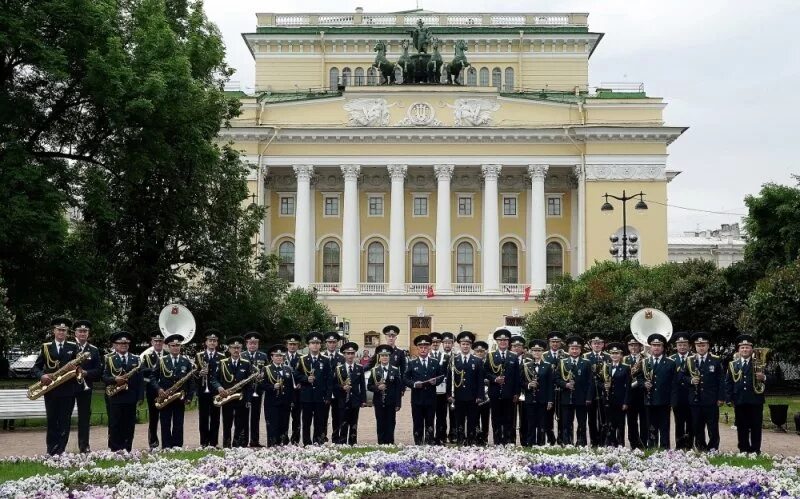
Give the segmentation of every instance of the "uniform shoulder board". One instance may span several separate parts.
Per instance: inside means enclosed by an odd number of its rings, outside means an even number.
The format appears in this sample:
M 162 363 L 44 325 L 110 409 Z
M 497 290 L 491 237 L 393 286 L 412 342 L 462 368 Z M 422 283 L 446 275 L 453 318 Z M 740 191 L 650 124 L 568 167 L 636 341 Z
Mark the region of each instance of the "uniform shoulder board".
M 712 353 L 709 354 L 711 358 L 715 359 L 719 359 L 720 358 L 719 356 Z
M 65 341 L 66 344 L 75 345 L 76 345 L 76 343 L 72 341 L 67 341 L 69 340 Z
M 139 357 L 138 355 L 132 354 L 130 355 L 132 359 L 138 359 Z
M 246 359 L 240 358 L 239 361 L 245 363 L 250 363 L 250 361 Z
M 587 359 L 589 358 L 589 354 L 590 354 L 588 351 L 586 354 L 585 352 L 582 356 L 583 359 Z
M 114 355 L 116 353 L 112 352 L 111 352 L 106 354 L 105 353 L 104 357 L 109 357 Z
M 49 342 L 45 342 L 41 345 L 44 346 L 45 346 L 45 347 L 52 343 L 51 341 L 47 341 Z

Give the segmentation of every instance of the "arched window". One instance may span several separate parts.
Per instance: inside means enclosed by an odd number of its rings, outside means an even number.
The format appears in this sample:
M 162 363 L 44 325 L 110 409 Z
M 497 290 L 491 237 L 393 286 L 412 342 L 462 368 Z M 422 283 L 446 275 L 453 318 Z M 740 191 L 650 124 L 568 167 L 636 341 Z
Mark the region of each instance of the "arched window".
M 412 249 L 412 283 L 428 283 L 430 278 L 429 265 L 429 248 L 424 242 L 417 242 Z
M 502 247 L 502 283 L 518 283 L 518 249 L 516 244 L 512 242 L 505 242 Z
M 365 85 L 366 83 L 364 76 L 364 69 L 360 67 L 355 68 L 354 79 L 353 85 L 358 86 Z
M 279 259 L 280 261 L 278 271 L 278 276 L 290 282 L 294 282 L 294 272 L 295 250 L 295 246 L 293 242 L 289 241 L 286 241 L 280 244 L 278 252 Z
M 556 278 L 563 274 L 563 249 L 560 243 L 556 242 L 549 242 L 546 247 L 546 279 L 548 284 L 554 282 Z
M 371 66 L 368 70 L 367 72 L 368 78 L 368 85 L 376 85 L 379 83 L 378 80 L 378 74 L 377 69 Z
M 496 67 L 492 71 L 492 86 L 493 86 L 499 90 L 497 91 L 501 90 L 502 80 L 502 73 L 501 69 Z
M 461 242 L 457 248 L 457 283 L 474 283 L 474 261 L 473 246 L 467 242 Z
M 342 85 L 346 87 L 350 85 L 351 83 L 352 70 L 348 67 L 345 67 L 342 71 Z
M 367 282 L 372 283 L 381 283 L 385 282 L 384 245 L 379 242 L 373 242 L 369 244 L 367 253 Z
M 394 71 L 395 75 L 395 81 L 398 85 L 399 84 L 403 83 L 403 79 L 402 70 L 399 66 L 396 66 Z
M 340 280 L 340 248 L 338 243 L 334 241 L 328 241 L 323 247 L 323 282 L 330 283 L 338 283 Z
M 470 67 L 467 72 L 467 85 L 470 86 L 476 86 L 477 84 L 477 71 L 474 67 Z
M 488 68 L 484 67 L 480 69 L 479 85 L 483 87 L 488 87 L 489 85 L 489 72 Z
M 514 69 L 511 67 L 507 67 L 505 70 L 505 79 L 504 86 L 505 92 L 512 92 L 514 89 Z
M 338 87 L 339 72 L 338 68 L 334 67 L 330 69 L 329 73 L 330 89 L 335 91 Z

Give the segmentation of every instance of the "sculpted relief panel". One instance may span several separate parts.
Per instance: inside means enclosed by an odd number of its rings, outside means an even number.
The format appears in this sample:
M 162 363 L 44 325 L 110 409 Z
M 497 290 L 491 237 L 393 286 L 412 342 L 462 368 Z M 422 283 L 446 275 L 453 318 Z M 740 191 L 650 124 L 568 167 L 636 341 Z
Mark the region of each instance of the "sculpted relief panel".
M 353 127 L 382 127 L 389 126 L 390 118 L 390 108 L 397 106 L 403 107 L 401 102 L 388 103 L 386 99 L 380 98 L 360 98 L 347 101 L 343 106 L 347 114 L 347 125 Z M 493 121 L 493 115 L 501 106 L 495 101 L 490 99 L 464 98 L 455 100 L 455 104 L 440 103 L 440 107 L 445 107 L 453 110 L 453 126 L 460 127 L 478 127 L 491 126 Z M 407 107 L 405 117 L 393 126 L 412 127 L 436 127 L 445 125 L 436 116 L 434 106 L 427 102 L 415 102 Z

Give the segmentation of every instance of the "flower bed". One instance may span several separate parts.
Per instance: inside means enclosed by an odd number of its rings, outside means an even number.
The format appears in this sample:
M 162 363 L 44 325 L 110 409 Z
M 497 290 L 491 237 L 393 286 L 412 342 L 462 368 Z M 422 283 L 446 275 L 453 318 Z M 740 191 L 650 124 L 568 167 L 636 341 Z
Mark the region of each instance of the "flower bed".
M 0 483 L 0 497 L 77 498 L 121 497 L 126 498 L 171 498 L 266 497 L 270 498 L 323 497 L 351 498 L 405 488 L 486 483 L 508 483 L 568 487 L 576 490 L 633 497 L 800 497 L 800 458 L 728 456 L 736 465 L 710 463 L 707 455 L 675 451 L 660 452 L 650 455 L 627 449 L 544 448 L 530 451 L 513 447 L 465 448 L 419 447 L 375 447 L 353 448 L 326 446 L 305 448 L 293 447 L 261 450 L 237 449 L 205 455 L 178 451 L 147 452 L 139 451 L 127 455 L 102 452 L 80 455 L 2 460 L 0 464 L 33 462 L 52 467 L 53 473 Z M 726 461 L 725 456 L 715 455 L 714 461 Z

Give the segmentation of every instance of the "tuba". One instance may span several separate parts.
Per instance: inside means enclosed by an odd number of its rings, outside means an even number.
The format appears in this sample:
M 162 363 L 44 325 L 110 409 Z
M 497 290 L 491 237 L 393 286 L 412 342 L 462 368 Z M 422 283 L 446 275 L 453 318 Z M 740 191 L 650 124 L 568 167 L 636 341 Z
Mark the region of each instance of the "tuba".
M 757 374 L 763 374 L 767 361 L 770 350 L 769 348 L 754 348 L 752 357 L 753 359 L 753 371 Z M 765 386 L 764 382 L 758 381 L 753 376 L 754 386 L 754 391 L 758 394 L 764 394 Z
M 645 350 L 647 349 L 647 340 L 650 335 L 656 333 L 662 334 L 668 342 L 673 334 L 673 326 L 668 316 L 663 312 L 659 310 L 651 308 L 645 308 L 636 312 L 633 316 L 630 322 L 630 328 L 631 332 L 638 342 L 642 344 Z
M 182 305 L 178 304 L 169 304 L 162 309 L 159 315 L 159 328 L 165 337 L 173 334 L 177 334 L 182 336 L 181 344 L 185 345 L 190 342 L 195 333 L 196 325 L 195 319 L 189 309 Z

